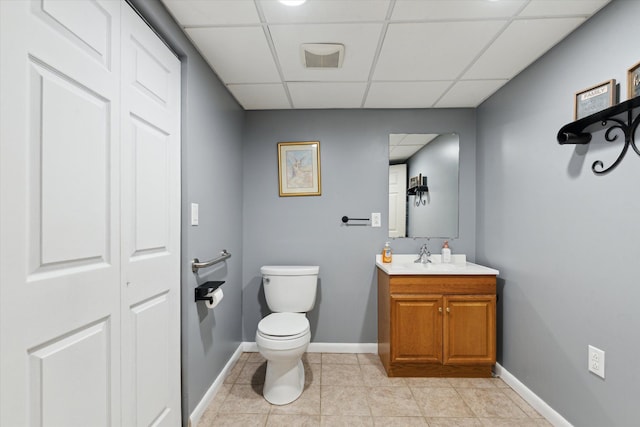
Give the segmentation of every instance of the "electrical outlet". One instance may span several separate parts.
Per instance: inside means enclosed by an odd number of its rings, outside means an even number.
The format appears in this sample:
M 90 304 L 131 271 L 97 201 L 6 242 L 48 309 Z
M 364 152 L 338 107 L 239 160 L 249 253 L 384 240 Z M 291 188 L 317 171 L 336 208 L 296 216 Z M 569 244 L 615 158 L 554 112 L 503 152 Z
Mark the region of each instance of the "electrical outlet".
M 374 227 L 381 227 L 381 214 L 379 213 L 372 213 L 371 216 L 371 226 Z
M 604 351 L 590 345 L 588 347 L 588 367 L 589 371 L 599 376 L 604 379 L 605 377 L 605 353 Z

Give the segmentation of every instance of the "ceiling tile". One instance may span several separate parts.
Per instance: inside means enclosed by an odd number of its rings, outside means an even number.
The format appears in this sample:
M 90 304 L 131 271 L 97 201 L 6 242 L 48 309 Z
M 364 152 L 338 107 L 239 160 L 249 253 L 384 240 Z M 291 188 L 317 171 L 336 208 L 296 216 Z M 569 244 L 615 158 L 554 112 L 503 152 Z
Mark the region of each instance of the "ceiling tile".
M 515 15 L 525 4 L 527 0 L 508 0 L 496 1 L 474 0 L 397 0 L 396 1 L 392 15 L 392 20 L 406 20 L 410 21 L 425 20 L 456 20 L 498 18 L 509 18 Z
M 588 16 L 596 12 L 611 0 L 556 0 L 552 1 L 546 0 L 531 0 L 527 7 L 518 15 L 522 17 L 534 17 L 580 15 Z
M 221 25 L 236 25 L 259 24 L 260 20 L 253 0 L 217 0 L 213 1 L 193 0 L 162 0 L 172 14 L 182 26 Z
M 512 78 L 561 40 L 578 26 L 584 22 L 585 18 L 559 18 L 555 19 L 538 19 L 513 21 L 509 26 L 464 75 L 464 79 L 497 79 Z
M 431 108 L 436 101 L 452 83 L 451 81 L 439 81 L 437 82 L 372 82 L 365 103 L 365 108 Z
M 270 31 L 285 80 L 290 81 L 366 81 L 369 75 L 383 24 L 311 24 L 309 25 L 279 25 L 269 26 Z M 345 45 L 344 61 L 342 67 L 337 69 L 307 69 L 303 66 L 301 50 L 301 43 L 340 43 Z
M 478 54 L 500 30 L 506 24 L 502 21 L 483 21 L 479 22 L 421 23 L 392 24 L 389 25 L 374 75 L 374 80 L 451 80 L 457 78 Z
M 290 104 L 282 84 L 249 84 L 233 85 L 227 85 L 228 88 L 245 110 L 289 109 L 291 108 Z
M 298 23 L 339 22 L 376 21 L 381 21 L 385 19 L 389 6 L 390 0 L 339 0 L 308 0 L 302 5 L 295 7 L 286 6 L 274 0 L 261 0 L 260 4 L 267 23 Z
M 275 83 L 281 81 L 269 47 L 261 27 L 220 27 L 218 28 L 189 28 L 185 30 L 187 34 L 196 44 L 207 61 L 226 84 L 241 83 Z
M 409 146 L 397 146 L 390 149 L 389 158 L 391 160 L 404 160 L 409 158 L 423 147 L 422 145 L 411 145 Z
M 486 99 L 501 87 L 509 80 L 478 80 L 476 81 L 461 81 L 456 83 L 435 105 L 436 108 L 458 108 L 465 107 L 474 108 L 481 104 Z
M 292 100 L 294 108 L 310 109 L 321 108 L 360 108 L 366 87 L 366 83 L 347 83 L 341 82 L 329 83 L 293 82 L 287 84 Z

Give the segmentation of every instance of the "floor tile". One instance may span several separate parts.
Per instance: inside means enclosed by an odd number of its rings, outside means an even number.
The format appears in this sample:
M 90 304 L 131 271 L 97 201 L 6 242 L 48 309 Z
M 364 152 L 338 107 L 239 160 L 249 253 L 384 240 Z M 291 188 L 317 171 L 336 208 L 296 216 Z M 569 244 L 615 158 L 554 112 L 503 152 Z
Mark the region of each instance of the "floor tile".
M 313 384 L 317 385 L 321 385 L 321 364 L 312 364 L 304 363 L 305 381 L 305 386 Z
M 335 386 L 339 385 L 344 386 L 364 386 L 364 382 L 359 364 L 354 365 L 334 364 L 336 365 L 322 363 L 321 380 L 320 385 Z
M 200 423 L 205 426 L 211 424 L 218 412 L 231 389 L 233 385 L 227 384 L 222 384 L 200 419 Z
M 552 427 L 552 425 L 545 420 L 524 418 L 525 419 L 517 419 L 495 418 L 481 418 L 482 426 L 487 427 Z
M 266 362 L 266 359 L 258 352 L 251 352 L 246 354 L 250 355 L 247 357 L 247 362 L 260 363 Z
M 416 387 L 411 389 L 415 399 L 422 412 L 425 417 L 472 417 L 475 415 L 466 404 L 456 390 L 450 387 L 448 388 L 441 387 L 437 388 Z
M 416 416 L 420 417 L 422 415 L 418 406 L 409 388 L 407 387 L 369 387 L 367 397 L 372 416 Z
M 289 415 L 293 414 L 308 415 L 320 415 L 320 385 L 311 385 L 304 389 L 300 397 L 296 400 L 286 405 L 273 405 L 270 414 L 285 414 Z
M 233 414 L 268 414 L 272 406 L 266 401 L 262 395 L 262 387 L 254 388 L 254 385 L 234 384 L 229 393 L 219 409 L 218 413 Z
M 411 417 L 408 416 L 404 417 L 374 417 L 374 426 L 377 427 L 422 427 L 422 426 L 426 427 L 430 426 L 423 417 Z
M 244 352 L 238 359 L 200 419 L 199 427 L 228 426 L 346 426 L 350 427 L 367 426 L 408 427 L 417 426 L 440 427 L 551 427 L 551 424 L 500 378 L 414 378 L 388 377 L 377 354 L 304 353 L 302 360 L 305 371 L 305 387 L 301 397 L 287 405 L 271 405 L 261 396 L 266 370 L 266 361 L 258 352 Z
M 379 355 L 374 353 L 358 353 L 357 356 L 358 362 L 362 365 L 382 365 Z
M 369 416 L 371 415 L 366 395 L 368 389 L 364 387 L 328 386 L 321 386 L 321 415 L 350 415 Z
M 427 420 L 429 427 L 483 427 L 482 421 L 477 418 L 427 418 Z
M 321 427 L 370 427 L 374 426 L 372 417 L 364 416 L 327 416 L 323 415 L 321 418 Z
M 237 377 L 235 381 L 236 384 L 264 384 L 265 375 L 266 371 L 266 362 L 246 362 L 243 367 L 241 371 Z
M 316 364 L 320 364 L 322 361 L 322 353 L 312 353 L 306 352 L 302 357 L 303 363 Z
M 519 395 L 513 390 L 509 388 L 510 389 L 502 389 L 502 392 L 510 398 L 522 411 L 526 413 L 528 417 L 533 418 L 542 418 L 542 416 L 532 407 Z
M 410 378 L 405 378 L 406 384 L 411 387 L 418 387 L 441 388 L 439 387 L 452 388 L 451 384 L 447 378 L 442 378 L 412 377 Z
M 373 365 L 361 364 L 360 367 L 364 384 L 368 386 L 406 386 L 407 384 L 405 378 L 397 377 L 388 377 L 382 365 Z
M 320 415 L 311 416 L 313 415 L 269 415 L 266 425 L 268 427 L 320 427 Z
M 460 388 L 456 391 L 463 397 L 464 401 L 472 410 L 477 417 L 484 418 L 508 418 L 512 419 L 527 418 L 527 415 L 501 390 L 496 388 L 492 389 L 486 389 Z
M 245 363 L 245 361 L 237 361 L 236 363 L 230 371 L 226 378 L 225 377 L 224 383 L 229 384 L 234 384 L 237 379 L 239 375 L 242 370 Z
M 449 383 L 456 388 L 496 388 L 495 381 L 494 383 L 493 378 L 448 378 Z
M 264 426 L 268 415 L 264 415 L 241 413 L 237 414 L 218 414 L 210 424 L 199 423 L 197 427 L 257 427 Z
M 322 353 L 321 360 L 322 364 L 359 364 L 357 354 L 331 353 Z

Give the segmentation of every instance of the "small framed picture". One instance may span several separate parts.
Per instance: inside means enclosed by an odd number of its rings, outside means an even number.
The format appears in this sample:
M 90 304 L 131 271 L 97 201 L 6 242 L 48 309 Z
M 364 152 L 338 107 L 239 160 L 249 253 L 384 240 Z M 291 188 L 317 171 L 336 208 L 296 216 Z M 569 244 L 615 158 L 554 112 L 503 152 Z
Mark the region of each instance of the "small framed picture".
M 627 76 L 628 82 L 627 86 L 628 90 L 628 99 L 631 99 L 640 96 L 640 62 L 637 63 L 628 70 Z
M 574 105 L 574 119 L 577 120 L 608 108 L 614 105 L 616 97 L 616 83 L 615 79 L 612 79 L 576 93 Z
M 278 160 L 279 194 L 281 197 L 286 196 L 321 196 L 320 146 L 319 140 L 311 142 L 282 142 L 278 143 Z

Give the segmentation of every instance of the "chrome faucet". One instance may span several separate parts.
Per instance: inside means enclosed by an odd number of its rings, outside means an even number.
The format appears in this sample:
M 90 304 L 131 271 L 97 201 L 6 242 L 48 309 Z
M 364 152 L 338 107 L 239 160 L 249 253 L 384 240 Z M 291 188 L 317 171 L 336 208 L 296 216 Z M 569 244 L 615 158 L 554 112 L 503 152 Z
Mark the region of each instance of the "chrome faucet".
M 414 261 L 416 263 L 420 263 L 424 264 L 431 263 L 431 261 L 429 258 L 431 254 L 426 243 L 421 246 L 419 250 L 418 257 L 419 258 Z

